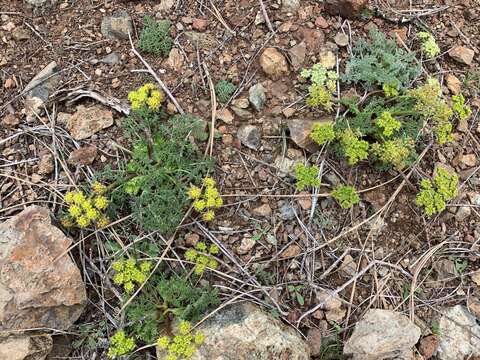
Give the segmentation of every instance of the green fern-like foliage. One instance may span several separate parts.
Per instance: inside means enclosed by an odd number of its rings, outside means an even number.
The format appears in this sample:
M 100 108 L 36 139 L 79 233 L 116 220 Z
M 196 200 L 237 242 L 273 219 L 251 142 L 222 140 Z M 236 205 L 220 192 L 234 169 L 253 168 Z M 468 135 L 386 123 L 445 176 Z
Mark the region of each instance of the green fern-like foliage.
M 299 163 L 295 166 L 296 188 L 300 191 L 304 190 L 308 186 L 312 187 L 316 187 L 320 186 L 320 181 L 318 178 L 319 168 L 314 165 L 309 167 L 301 163 Z
M 194 287 L 186 278 L 174 276 L 168 280 L 160 276 L 154 276 L 142 290 L 142 291 L 131 303 L 126 309 L 126 318 L 129 325 L 128 331 L 145 344 L 150 344 L 154 342 L 158 339 L 162 325 L 172 315 L 181 320 L 195 322 L 199 320 L 207 311 L 211 307 L 219 304 L 218 292 L 210 287 Z
M 155 21 L 152 17 L 146 16 L 144 19 L 144 26 L 141 33 L 139 43 L 139 48 L 143 51 L 156 55 L 168 56 L 173 45 L 173 39 L 169 36 L 171 24 L 168 20 Z
M 420 186 L 420 191 L 415 198 L 416 205 L 423 208 L 427 216 L 431 216 L 444 210 L 446 206 L 446 202 L 454 198 L 458 193 L 458 175 L 450 172 L 443 168 L 439 167 L 433 181 L 425 179 L 422 180 Z
M 191 115 L 179 115 L 172 117 L 167 121 L 162 121 L 162 114 L 149 111 L 134 111 L 130 117 L 124 120 L 125 128 L 125 134 L 130 137 L 132 144 L 131 160 L 119 162 L 117 170 L 105 170 L 103 180 L 111 183 L 112 211 L 131 214 L 140 228 L 168 233 L 178 226 L 190 201 L 187 195 L 190 184 L 199 184 L 212 165 L 212 161 L 202 159 L 202 155 L 193 139 L 197 137 L 205 140 L 205 131 L 203 123 Z
M 377 86 L 381 87 L 385 84 L 396 89 L 406 88 L 418 75 L 421 69 L 419 64 L 415 60 L 415 54 L 406 52 L 402 49 L 392 40 L 386 38 L 384 34 L 373 27 L 369 33 L 370 40 L 360 39 L 355 47 L 351 58 L 346 65 L 346 71 L 342 79 L 350 83 L 358 83 L 368 89 Z
M 219 80 L 215 86 L 215 93 L 217 98 L 219 102 L 223 104 L 227 103 L 233 94 L 235 92 L 236 88 L 234 84 L 226 80 Z
M 352 186 L 341 185 L 335 189 L 331 194 L 333 198 L 337 201 L 342 208 L 346 209 L 350 208 L 354 205 L 359 203 L 360 199 L 356 189 Z

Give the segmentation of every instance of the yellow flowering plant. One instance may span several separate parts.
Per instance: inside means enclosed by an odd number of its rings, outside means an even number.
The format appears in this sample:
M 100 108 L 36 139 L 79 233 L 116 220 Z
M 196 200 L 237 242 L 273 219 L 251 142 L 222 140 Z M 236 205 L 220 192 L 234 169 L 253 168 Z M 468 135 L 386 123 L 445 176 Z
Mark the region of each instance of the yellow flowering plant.
M 181 321 L 178 326 L 178 331 L 173 337 L 165 336 L 160 337 L 157 342 L 158 348 L 166 352 L 165 360 L 177 360 L 190 359 L 195 354 L 197 347 L 204 343 L 206 337 L 200 332 L 192 333 L 192 327 L 189 321 Z
M 94 225 L 101 229 L 109 224 L 109 218 L 104 214 L 109 204 L 109 200 L 105 195 L 107 188 L 102 184 L 98 182 L 94 182 L 91 186 L 91 193 L 86 193 L 80 190 L 67 192 L 64 197 L 64 201 L 68 207 L 65 215 L 61 219 L 62 225 L 66 228 L 70 228 L 76 226 L 80 228 L 85 228 L 90 225 Z
M 219 248 L 213 244 L 208 246 L 203 242 L 198 242 L 194 249 L 190 249 L 185 252 L 185 259 L 196 264 L 194 270 L 197 275 L 202 274 L 207 268 L 216 269 L 218 266 L 218 262 L 213 256 L 219 254 Z
M 116 272 L 113 278 L 113 280 L 116 285 L 123 286 L 124 290 L 128 293 L 132 293 L 135 288 L 136 283 L 138 285 L 142 284 L 146 281 L 149 274 L 153 266 L 151 262 L 146 261 L 146 262 L 137 263 L 136 259 L 129 259 L 127 260 L 120 260 L 113 263 L 112 266 L 113 270 Z
M 135 347 L 135 340 L 131 337 L 127 337 L 124 331 L 120 330 L 115 333 L 110 339 L 110 346 L 108 351 L 107 356 L 112 359 L 119 357 L 128 353 L 132 351 Z
M 216 186 L 216 183 L 214 179 L 210 177 L 205 177 L 203 181 L 204 189 L 196 186 L 191 186 L 188 192 L 188 197 L 193 200 L 193 207 L 198 213 L 202 213 L 202 219 L 205 221 L 210 221 L 215 218 L 215 214 L 214 209 L 220 208 L 223 204 L 223 199 L 222 199 Z
M 143 108 L 146 108 L 153 111 L 158 111 L 162 104 L 165 99 L 165 94 L 160 90 L 156 88 L 154 84 L 148 83 L 142 86 L 136 90 L 129 93 L 128 96 L 129 102 L 130 100 L 132 110 L 139 110 Z

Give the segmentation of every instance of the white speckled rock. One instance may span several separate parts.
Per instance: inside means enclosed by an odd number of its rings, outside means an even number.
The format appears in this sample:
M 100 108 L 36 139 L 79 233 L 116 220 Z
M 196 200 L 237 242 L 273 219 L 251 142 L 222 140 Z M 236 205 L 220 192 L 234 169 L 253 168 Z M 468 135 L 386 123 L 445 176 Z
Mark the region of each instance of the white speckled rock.
M 191 359 L 198 360 L 310 360 L 309 347 L 295 331 L 257 306 L 249 303 L 243 303 L 228 307 L 220 311 L 198 328 L 205 336 L 205 342 L 197 351 Z M 157 357 L 162 360 L 164 353 L 157 349 Z

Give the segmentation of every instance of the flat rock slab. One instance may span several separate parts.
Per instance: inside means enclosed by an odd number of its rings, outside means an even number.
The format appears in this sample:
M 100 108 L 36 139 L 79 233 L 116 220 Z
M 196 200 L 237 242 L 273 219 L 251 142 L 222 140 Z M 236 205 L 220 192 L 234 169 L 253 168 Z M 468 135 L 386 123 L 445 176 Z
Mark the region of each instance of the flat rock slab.
M 353 359 L 372 360 L 377 360 L 389 358 L 411 358 L 413 346 L 418 342 L 421 334 L 420 328 L 411 322 L 407 316 L 390 310 L 370 309 L 365 315 L 355 326 L 354 330 L 351 336 L 345 344 L 344 351 L 344 355 L 353 355 Z
M 50 335 L 34 335 L 30 336 L 21 334 L 17 335 L 0 336 L 0 359 L 9 360 L 44 360 L 52 349 L 53 342 Z
M 108 110 L 104 110 L 101 106 L 95 105 L 88 108 L 82 105 L 78 105 L 76 111 L 67 121 L 67 128 L 72 137 L 76 140 L 82 140 L 90 137 L 101 130 L 110 127 L 113 123 L 113 116 L 112 112 Z
M 39 328 L 67 329 L 77 320 L 84 308 L 86 301 L 86 290 L 79 270 L 68 254 L 68 249 L 72 243 L 60 230 L 51 224 L 49 209 L 36 206 L 31 206 L 0 225 L 0 330 Z
M 268 359 L 283 360 L 310 360 L 309 347 L 296 332 L 255 305 L 247 303 L 237 304 L 221 310 L 199 327 L 198 331 L 202 332 L 205 336 L 205 341 L 191 358 L 193 360 L 264 360 Z M 157 349 L 157 358 L 163 359 L 164 353 Z

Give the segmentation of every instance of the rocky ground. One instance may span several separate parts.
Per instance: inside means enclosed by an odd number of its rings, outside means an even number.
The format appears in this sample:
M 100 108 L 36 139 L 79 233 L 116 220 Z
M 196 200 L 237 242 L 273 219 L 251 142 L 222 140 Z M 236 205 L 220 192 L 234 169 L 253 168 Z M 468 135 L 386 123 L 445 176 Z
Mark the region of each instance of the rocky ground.
M 111 281 L 112 242 L 128 250 L 136 239 L 147 239 L 165 249 L 163 235 L 136 230 L 126 214 L 120 214 L 109 228 L 68 231 L 58 223 L 65 192 L 94 178 L 96 173 L 130 155 L 119 125 L 130 110 L 126 94 L 147 82 L 156 82 L 153 72 L 172 93 L 165 108 L 170 115 L 182 109 L 210 122 L 212 115 L 209 81 L 230 80 L 237 88 L 229 102 L 214 109 L 216 134 L 212 151 L 216 161 L 214 176 L 225 203 L 207 228 L 188 217 L 178 229 L 167 256 L 157 260 L 179 270 L 178 253 L 200 240 L 214 240 L 223 244 L 219 270 L 202 279 L 219 288 L 222 303 L 201 326 L 207 339 L 193 359 L 294 359 L 382 359 L 386 358 L 459 360 L 480 357 L 480 69 L 480 4 L 478 0 L 450 1 L 275 0 L 271 1 L 142 0 L 130 1 L 70 0 L 0 0 L 0 243 L 0 359 L 106 359 L 110 337 L 124 322 L 119 292 Z M 415 51 L 414 34 L 420 29 L 432 32 L 442 51 L 434 60 L 422 61 L 423 74 L 440 78 L 444 94 L 464 94 L 473 111 L 467 121 L 455 123 L 453 143 L 431 147 L 410 177 L 396 171 L 378 172 L 366 163 L 351 167 L 337 157 L 315 147 L 308 136 L 314 123 L 336 116 L 312 111 L 305 104 L 305 82 L 298 74 L 318 61 L 342 72 L 355 43 L 374 25 L 410 51 Z M 438 163 L 450 166 L 460 175 L 459 194 L 440 215 L 428 218 L 414 205 L 418 179 Z M 144 15 L 171 20 L 174 46 L 166 58 L 135 52 Z M 321 189 L 300 192 L 295 189 L 294 163 L 308 159 L 321 167 Z M 361 203 L 349 210 L 341 209 L 332 198 L 317 196 L 347 181 L 360 190 Z M 165 356 L 147 344 L 125 358 L 150 359 Z M 363 93 L 351 85 L 341 84 L 341 93 Z

